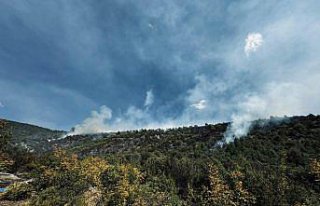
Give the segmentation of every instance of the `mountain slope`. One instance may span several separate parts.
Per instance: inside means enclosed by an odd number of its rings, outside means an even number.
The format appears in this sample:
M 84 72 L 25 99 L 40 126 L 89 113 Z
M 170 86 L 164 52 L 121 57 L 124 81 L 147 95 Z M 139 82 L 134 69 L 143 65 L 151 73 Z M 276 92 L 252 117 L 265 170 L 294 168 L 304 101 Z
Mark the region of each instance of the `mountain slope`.
M 280 119 L 276 118 L 253 121 L 251 129 L 247 136 L 243 137 L 221 147 L 217 146 L 217 142 L 221 141 L 229 123 L 224 123 L 212 125 L 186 127 L 164 130 L 144 130 L 99 134 L 70 136 L 45 143 L 51 147 L 56 144 L 60 148 L 40 156 L 25 153 L 24 157 L 31 155 L 15 170 L 27 173 L 26 177 L 35 179 L 25 192 L 30 192 L 22 198 L 31 198 L 31 202 L 39 204 L 60 205 L 70 204 L 80 201 L 88 195 L 97 193 L 106 195 L 106 199 L 99 199 L 106 205 L 117 205 L 124 201 L 129 205 L 133 205 L 136 200 L 148 202 L 144 205 L 320 205 L 320 116 L 308 115 Z M 220 201 L 226 204 L 216 203 Z
M 5 123 L 5 130 L 10 133 L 11 133 L 12 137 L 12 142 L 21 146 L 26 147 L 30 150 L 41 151 L 45 151 L 49 149 L 48 140 L 58 138 L 65 134 L 65 132 L 63 131 L 53 130 L 33 125 L 19 122 L 2 119 L 0 119 L 0 121 L 6 122 Z
M 200 191 L 203 186 L 208 184 L 208 165 L 216 164 L 228 183 L 234 170 L 239 170 L 244 174 L 243 183 L 256 197 L 257 205 L 274 205 L 278 204 L 289 205 L 304 203 L 308 205 L 318 205 L 320 201 L 320 185 L 316 183 L 310 168 L 311 162 L 316 159 L 320 160 L 320 116 L 309 115 L 297 117 L 285 118 L 280 121 L 277 117 L 266 120 L 257 120 L 252 123 L 252 128 L 248 135 L 222 147 L 217 147 L 216 143 L 221 140 L 229 124 L 227 123 L 212 125 L 187 127 L 165 130 L 144 130 L 100 135 L 103 137 L 95 138 L 91 135 L 83 135 L 68 137 L 58 142 L 69 150 L 78 154 L 82 157 L 96 155 L 106 158 L 112 162 L 127 162 L 136 165 L 144 171 L 148 177 L 160 177 L 164 176 L 168 179 L 173 179 L 176 185 L 179 196 L 184 199 L 191 195 L 188 187 L 192 187 L 195 191 Z
M 164 153 L 180 150 L 190 153 L 198 152 L 208 154 L 217 150 L 216 143 L 223 139 L 224 133 L 230 123 L 221 123 L 213 125 L 209 124 L 202 126 L 193 126 L 164 130 L 160 129 L 152 130 L 142 130 L 100 134 L 86 135 L 81 135 L 69 136 L 64 139 L 54 141 L 54 143 L 77 152 L 85 154 L 100 154 L 113 153 L 140 152 L 146 150 L 158 151 Z M 269 146 L 280 148 L 283 143 L 287 150 L 296 144 L 303 145 L 304 142 L 308 142 L 313 146 L 318 145 L 318 136 L 320 139 L 320 116 L 308 115 L 310 116 L 304 116 L 279 119 L 275 118 L 264 120 L 259 120 L 253 121 L 251 131 L 246 136 L 229 145 L 238 145 L 239 141 L 248 143 L 258 141 L 265 141 L 265 144 L 273 144 Z M 319 150 L 313 151 L 315 153 L 320 151 L 320 146 Z M 307 143 L 306 147 L 311 146 Z M 224 148 L 229 146 L 225 144 Z

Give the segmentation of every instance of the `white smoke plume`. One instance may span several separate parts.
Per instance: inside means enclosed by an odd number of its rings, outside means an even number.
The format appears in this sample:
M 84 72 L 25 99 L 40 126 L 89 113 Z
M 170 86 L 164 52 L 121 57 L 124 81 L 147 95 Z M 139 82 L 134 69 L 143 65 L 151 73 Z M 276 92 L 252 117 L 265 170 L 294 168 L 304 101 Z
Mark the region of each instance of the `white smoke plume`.
M 71 131 L 62 137 L 63 138 L 74 135 L 83 134 L 89 134 L 109 132 L 124 131 L 134 130 L 143 128 L 146 129 L 162 128 L 163 129 L 172 128 L 177 126 L 174 121 L 167 120 L 164 123 L 154 120 L 148 112 L 148 108 L 140 109 L 133 106 L 130 106 L 125 113 L 114 118 L 112 116 L 112 110 L 104 105 L 100 107 L 100 111 L 92 111 L 91 116 L 86 119 L 80 124 L 76 125 Z
M 320 75 L 315 75 L 314 77 L 310 77 L 299 83 L 279 83 L 274 82 L 267 84 L 267 85 L 262 93 L 249 96 L 241 103 L 238 105 L 239 111 L 233 114 L 231 119 L 232 123 L 224 134 L 224 142 L 227 143 L 233 142 L 235 138 L 240 138 L 248 134 L 252 125 L 252 121 L 261 118 L 268 118 L 271 116 L 275 116 L 281 118 L 285 116 L 304 115 L 312 113 L 319 110 L 316 102 L 320 102 L 320 85 L 316 85 L 316 82 Z M 307 103 L 304 101 L 309 98 L 311 101 Z
M 229 143 L 234 141 L 235 138 L 240 138 L 244 136 L 248 133 L 249 130 L 251 125 L 251 121 L 264 117 L 266 113 L 266 101 L 258 96 L 249 96 L 245 101 L 245 102 L 239 104 L 238 107 L 240 111 L 237 113 L 232 115 L 231 120 L 231 124 L 227 130 L 224 135 L 224 139 L 225 143 Z
M 111 109 L 105 105 L 101 106 L 99 111 L 92 111 L 91 116 L 85 119 L 82 123 L 77 125 L 68 133 L 61 138 L 68 136 L 82 134 L 88 134 L 119 131 L 132 130 L 144 128 L 171 128 L 175 126 L 174 123 L 168 120 L 164 123 L 159 122 L 154 119 L 149 113 L 149 108 L 154 102 L 154 95 L 152 90 L 147 90 L 145 101 L 143 106 L 141 106 L 143 109 L 133 106 L 129 106 L 125 112 L 113 118 Z
M 110 128 L 106 122 L 112 118 L 112 113 L 111 109 L 103 105 L 103 106 L 100 107 L 100 111 L 92 111 L 91 116 L 87 118 L 83 121 L 83 123 L 76 125 L 71 132 L 66 135 L 69 135 L 86 134 L 97 133 L 106 132 L 110 130 Z
M 244 51 L 247 56 L 250 56 L 250 54 L 256 52 L 262 45 L 264 40 L 262 34 L 258 33 L 249 33 L 247 36 L 246 40 L 245 38 L 246 45 L 245 43 Z
M 147 91 L 145 100 L 144 105 L 145 107 L 149 107 L 153 104 L 154 100 L 154 95 L 152 89 Z

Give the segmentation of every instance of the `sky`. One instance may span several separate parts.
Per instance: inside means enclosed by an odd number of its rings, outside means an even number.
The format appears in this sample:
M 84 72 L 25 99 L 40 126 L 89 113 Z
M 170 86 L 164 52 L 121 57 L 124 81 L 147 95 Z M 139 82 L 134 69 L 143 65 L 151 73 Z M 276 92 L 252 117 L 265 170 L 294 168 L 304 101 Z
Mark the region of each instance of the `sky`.
M 165 1 L 149 0 L 98 0 L 94 1 L 76 0 L 59 0 L 51 1 L 29 0 L 0 0 L 0 117 L 56 129 L 68 130 L 74 126 L 74 133 L 82 133 L 147 128 L 163 128 L 187 125 L 233 121 L 234 127 L 229 130 L 240 135 L 247 129 L 246 121 L 273 116 L 319 114 L 320 110 L 320 0 L 267 0 L 175 0 Z

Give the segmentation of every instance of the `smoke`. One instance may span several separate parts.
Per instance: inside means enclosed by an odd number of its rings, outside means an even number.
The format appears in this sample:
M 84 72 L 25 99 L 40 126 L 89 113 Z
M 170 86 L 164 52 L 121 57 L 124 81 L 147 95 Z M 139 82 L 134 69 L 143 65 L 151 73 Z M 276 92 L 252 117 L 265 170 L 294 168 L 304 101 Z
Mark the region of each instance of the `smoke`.
M 190 107 L 193 107 L 198 110 L 202 110 L 206 108 L 207 107 L 206 102 L 206 100 L 200 100 L 200 101 L 190 105 L 192 106 Z
M 245 136 L 248 132 L 250 128 L 251 124 L 251 121 L 263 117 L 266 113 L 266 101 L 263 99 L 257 96 L 250 96 L 249 98 L 248 96 L 246 101 L 238 105 L 240 111 L 237 113 L 232 115 L 231 120 L 232 121 L 231 125 L 227 130 L 224 135 L 225 142 L 228 143 L 232 142 L 235 138 L 239 138 Z
M 145 100 L 144 105 L 145 107 L 149 107 L 153 104 L 154 100 L 154 95 L 152 89 L 148 91 L 147 91 Z
M 108 106 L 102 105 L 99 111 L 92 111 L 91 116 L 85 119 L 82 123 L 77 125 L 68 133 L 61 138 L 68 136 L 82 134 L 88 134 L 109 132 L 124 131 L 134 130 L 144 128 L 144 129 L 161 128 L 163 129 L 176 127 L 176 123 L 167 119 L 165 122 L 160 122 L 153 119 L 149 112 L 147 108 L 142 109 L 132 106 L 129 107 L 124 114 L 122 114 L 116 117 L 112 117 L 112 111 Z
M 236 48 L 234 52 L 229 52 L 226 54 L 231 60 L 229 66 L 234 70 L 230 73 L 239 78 L 243 72 L 246 76 L 244 80 L 247 87 L 240 86 L 231 103 L 233 108 L 231 112 L 230 119 L 231 123 L 224 135 L 223 143 L 230 143 L 236 138 L 246 137 L 252 126 L 252 121 L 261 118 L 265 119 L 274 116 L 281 118 L 288 116 L 314 114 L 319 114 L 320 108 L 315 105 L 319 104 L 320 84 L 316 79 L 320 78 L 319 67 L 320 63 L 315 54 L 319 52 L 320 48 L 320 44 L 315 41 L 320 33 L 320 28 L 317 22 L 319 17 L 312 8 L 313 3 L 297 3 L 290 6 L 295 16 L 293 16 L 287 13 L 282 13 L 283 5 L 271 12 L 275 16 L 265 20 L 265 25 L 259 25 L 259 30 L 262 33 L 249 34 L 245 40 L 244 52 L 248 58 L 243 58 Z M 307 14 L 301 10 L 301 6 L 310 12 Z M 253 20 L 253 16 L 247 18 Z M 247 20 L 251 23 L 255 21 Z
M 279 117 L 277 121 L 285 116 L 304 115 L 312 113 L 319 110 L 316 102 L 320 102 L 320 85 L 316 83 L 320 76 L 319 74 L 308 78 L 299 83 L 279 82 L 272 82 L 266 85 L 265 89 L 263 90 L 261 94 L 253 94 L 245 98 L 243 102 L 238 104 L 238 112 L 234 113 L 231 118 L 231 123 L 224 135 L 224 142 L 227 143 L 233 142 L 235 138 L 240 138 L 248 134 L 252 125 L 252 121 L 258 119 L 273 116 Z M 305 102 L 306 98 L 311 102 Z
M 87 134 L 109 132 L 122 131 L 139 129 L 144 128 L 148 129 L 155 128 L 171 128 L 177 126 L 174 122 L 168 119 L 165 120 L 165 122 L 160 122 L 154 119 L 150 113 L 149 108 L 154 102 L 154 95 L 152 90 L 147 90 L 144 105 L 139 108 L 134 106 L 129 106 L 125 112 L 117 115 L 117 116 L 113 118 L 112 111 L 108 106 L 104 105 L 100 107 L 100 110 L 96 111 L 92 111 L 90 117 L 86 118 L 82 123 L 77 125 L 73 127 L 71 131 L 62 137 L 63 138 L 70 135 Z
M 250 54 L 255 52 L 261 47 L 263 43 L 263 39 L 262 34 L 258 33 L 249 33 L 245 41 L 246 43 L 244 49 L 245 54 L 249 57 Z
M 75 126 L 67 135 L 87 134 L 94 133 L 108 132 L 110 129 L 109 125 L 105 122 L 112 118 L 112 113 L 111 109 L 104 105 L 100 107 L 100 111 L 93 111 L 91 112 L 91 116 L 85 119 L 82 123 Z
M 159 94 L 155 103 L 153 90 L 149 90 L 141 101 L 141 105 L 136 105 L 130 102 L 122 108 L 121 113 L 103 120 L 99 131 L 112 131 L 145 128 L 164 128 L 185 125 L 231 121 L 232 123 L 225 133 L 225 142 L 230 143 L 236 138 L 246 136 L 251 127 L 251 120 L 273 116 L 281 116 L 303 115 L 320 112 L 320 74 L 319 69 L 320 61 L 318 57 L 320 46 L 318 39 L 320 34 L 319 13 L 317 9 L 320 1 L 295 1 L 289 4 L 278 1 L 268 1 L 260 2 L 248 0 L 244 3 L 235 1 L 229 4 L 211 4 L 215 1 L 204 1 L 200 3 L 193 1 L 186 1 L 188 6 L 180 7 L 176 0 L 162 6 L 156 3 L 150 3 L 150 9 L 145 9 L 145 4 L 142 0 L 135 3 L 144 20 L 150 18 L 152 22 L 153 32 L 148 28 L 145 42 L 136 41 L 136 34 L 132 37 L 137 55 L 143 61 L 152 62 L 167 76 L 173 76 L 173 83 L 166 87 L 168 82 L 161 79 L 154 79 L 150 76 L 144 78 L 154 82 L 161 82 L 154 90 L 162 89 Z M 190 80 L 190 84 L 181 83 L 181 79 Z M 209 26 L 213 24 L 212 19 L 217 19 L 217 25 Z M 85 121 L 77 128 L 85 128 Z M 134 93 L 144 94 L 145 90 Z M 214 7 L 218 12 L 210 12 Z M 89 128 L 81 132 L 93 131 Z M 118 106 L 110 104 L 111 109 Z M 193 8 L 194 14 L 187 9 Z M 143 20 L 142 25 L 148 24 Z M 137 85 L 144 85 L 140 81 Z

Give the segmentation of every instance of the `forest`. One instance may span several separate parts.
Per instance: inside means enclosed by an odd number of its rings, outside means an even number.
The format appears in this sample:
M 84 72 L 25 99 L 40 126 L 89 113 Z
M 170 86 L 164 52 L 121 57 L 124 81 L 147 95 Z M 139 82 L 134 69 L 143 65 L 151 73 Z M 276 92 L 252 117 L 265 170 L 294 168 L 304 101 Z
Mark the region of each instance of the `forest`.
M 0 188 L 1 186 L 1 173 L 15 174 L 20 180 L 10 182 L 4 192 L 0 192 L 0 205 L 142 205 L 228 205 L 232 206 L 245 205 L 320 205 L 320 116 L 309 115 L 292 117 L 263 119 L 253 121 L 250 131 L 247 135 L 228 144 L 216 144 L 223 139 L 223 134 L 231 123 L 210 124 L 170 129 L 141 130 L 101 134 L 69 136 L 63 139 L 48 142 L 46 146 L 47 150 L 27 149 L 16 143 L 14 133 L 6 121 L 2 120 L 0 124 Z

